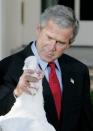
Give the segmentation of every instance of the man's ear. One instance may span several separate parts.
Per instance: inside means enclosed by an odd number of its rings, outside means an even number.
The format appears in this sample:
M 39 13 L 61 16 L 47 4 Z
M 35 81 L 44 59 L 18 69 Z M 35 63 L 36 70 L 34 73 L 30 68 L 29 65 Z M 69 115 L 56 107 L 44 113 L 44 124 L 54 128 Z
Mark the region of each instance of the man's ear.
M 67 49 L 70 48 L 71 44 L 70 43 L 66 45 L 68 46 L 66 47 Z

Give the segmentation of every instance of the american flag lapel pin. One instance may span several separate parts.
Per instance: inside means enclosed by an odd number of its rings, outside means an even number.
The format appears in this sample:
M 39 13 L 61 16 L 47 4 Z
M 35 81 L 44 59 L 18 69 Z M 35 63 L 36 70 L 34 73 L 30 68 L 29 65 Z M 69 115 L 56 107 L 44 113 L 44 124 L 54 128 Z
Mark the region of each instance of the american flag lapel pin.
M 74 79 L 72 78 L 70 78 L 70 81 L 73 85 L 74 83 Z

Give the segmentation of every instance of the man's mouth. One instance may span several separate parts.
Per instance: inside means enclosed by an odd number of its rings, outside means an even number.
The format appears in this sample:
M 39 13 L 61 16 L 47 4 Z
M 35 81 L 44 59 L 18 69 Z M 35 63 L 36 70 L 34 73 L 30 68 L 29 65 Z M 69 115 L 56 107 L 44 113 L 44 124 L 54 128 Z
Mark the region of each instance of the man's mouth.
M 52 58 L 54 56 L 53 52 L 52 54 L 47 54 L 48 57 Z

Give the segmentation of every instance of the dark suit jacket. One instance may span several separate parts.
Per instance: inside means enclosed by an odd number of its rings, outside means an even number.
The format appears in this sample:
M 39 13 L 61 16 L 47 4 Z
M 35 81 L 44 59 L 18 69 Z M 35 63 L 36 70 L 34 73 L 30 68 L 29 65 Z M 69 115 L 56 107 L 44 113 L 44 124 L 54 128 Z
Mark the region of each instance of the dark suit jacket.
M 50 90 L 49 85 L 45 77 L 44 76 L 43 82 L 43 86 L 44 106 L 46 113 L 47 118 L 50 123 L 55 127 L 57 131 L 93 131 L 93 126 L 92 128 L 93 123 L 91 107 L 90 100 L 90 84 L 88 68 L 83 64 L 77 60 L 65 54 L 64 54 L 58 59 L 62 73 L 63 90 L 62 97 L 62 104 L 61 119 L 59 120 L 58 121 L 56 112 L 52 95 Z M 13 96 L 13 91 L 16 86 L 18 82 L 19 78 L 23 71 L 22 70 L 22 66 L 23 68 L 25 58 L 33 54 L 31 50 L 31 42 L 25 49 L 14 55 L 13 55 L 11 63 L 8 68 L 6 73 L 3 79 L 5 79 L 0 87 L 0 114 L 6 114 L 11 108 L 15 100 Z

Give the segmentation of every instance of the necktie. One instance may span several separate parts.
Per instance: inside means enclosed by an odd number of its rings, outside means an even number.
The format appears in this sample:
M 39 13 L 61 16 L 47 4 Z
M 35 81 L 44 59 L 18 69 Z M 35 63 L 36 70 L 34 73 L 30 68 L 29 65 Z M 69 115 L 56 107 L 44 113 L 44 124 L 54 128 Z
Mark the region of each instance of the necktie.
M 52 63 L 49 63 L 50 70 L 49 77 L 49 83 L 50 87 L 53 97 L 56 109 L 58 117 L 58 119 L 60 119 L 61 105 L 61 95 L 62 95 L 60 86 L 59 81 L 57 77 L 56 71 L 55 68 L 55 63 L 51 62 Z

